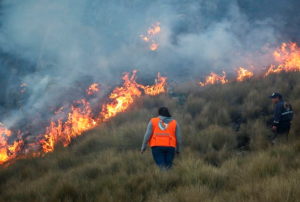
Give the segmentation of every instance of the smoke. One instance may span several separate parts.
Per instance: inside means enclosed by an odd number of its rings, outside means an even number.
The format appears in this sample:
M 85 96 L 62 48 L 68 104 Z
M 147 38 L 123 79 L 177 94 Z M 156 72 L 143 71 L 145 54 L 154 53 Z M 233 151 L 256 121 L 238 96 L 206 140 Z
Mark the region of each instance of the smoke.
M 10 72 L 9 78 L 5 82 L 5 88 L 1 90 L 1 95 L 7 95 L 13 88 L 16 94 L 20 94 L 19 86 L 23 83 L 27 84 L 26 92 L 15 97 L 22 100 L 21 106 L 12 105 L 8 110 L 17 109 L 3 120 L 8 127 L 14 125 L 17 121 L 29 116 L 33 116 L 51 106 L 58 107 L 71 105 L 71 101 L 80 99 L 84 96 L 85 90 L 88 86 L 95 82 L 99 84 L 103 92 L 99 97 L 93 99 L 94 104 L 110 91 L 107 87 L 113 87 L 121 81 L 122 72 L 137 69 L 140 81 L 147 83 L 153 81 L 158 71 L 167 76 L 169 81 L 183 77 L 197 79 L 207 75 L 212 71 L 219 73 L 224 70 L 234 75 L 234 68 L 254 66 L 257 72 L 271 63 L 271 51 L 282 42 L 280 40 L 281 34 L 275 21 L 269 16 L 252 17 L 241 3 L 234 0 L 224 2 L 220 0 L 202 1 L 128 1 L 119 0 L 111 1 L 61 0 L 19 1 L 3 0 L 1 10 L 2 15 L 0 21 L 1 26 L 0 43 L 1 50 L 4 54 L 1 59 L 13 62 L 18 61 L 16 65 L 0 65 L 0 73 Z M 161 32 L 155 36 L 155 40 L 159 47 L 156 51 L 150 51 L 147 44 L 138 36 L 147 34 L 147 29 L 157 22 L 161 23 Z M 46 114 L 38 114 L 45 119 L 50 118 Z M 7 97 L 3 102 L 10 102 Z M 10 69 L 17 69 L 14 73 Z

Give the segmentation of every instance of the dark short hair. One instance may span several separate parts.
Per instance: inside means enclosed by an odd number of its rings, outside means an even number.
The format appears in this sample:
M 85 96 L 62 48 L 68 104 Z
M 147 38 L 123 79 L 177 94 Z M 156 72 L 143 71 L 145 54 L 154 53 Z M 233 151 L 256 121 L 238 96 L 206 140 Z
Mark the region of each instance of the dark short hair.
M 158 109 L 158 114 L 162 116 L 169 117 L 171 117 L 171 114 L 170 114 L 168 109 L 166 107 L 162 107 Z

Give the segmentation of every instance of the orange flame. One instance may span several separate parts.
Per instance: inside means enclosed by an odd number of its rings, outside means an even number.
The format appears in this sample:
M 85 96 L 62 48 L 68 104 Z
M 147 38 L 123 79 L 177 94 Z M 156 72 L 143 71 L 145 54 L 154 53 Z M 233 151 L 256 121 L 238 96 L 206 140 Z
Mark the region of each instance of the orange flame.
M 144 86 L 136 83 L 136 69 L 129 79 L 129 73 L 124 73 L 123 79 L 125 83 L 120 87 L 116 87 L 110 95 L 111 102 L 102 106 L 102 111 L 95 119 L 92 112 L 90 104 L 84 99 L 74 102 L 78 105 L 82 106 L 80 107 L 71 106 L 71 111 L 66 118 L 61 117 L 57 121 L 57 123 L 52 120 L 50 124 L 46 129 L 46 133 L 39 136 L 37 141 L 33 143 L 26 143 L 26 149 L 22 138 L 19 138 L 20 130 L 18 134 L 18 138 L 12 145 L 8 145 L 7 140 L 9 136 L 13 133 L 0 123 L 0 164 L 17 157 L 19 153 L 24 150 L 25 154 L 29 153 L 33 156 L 38 156 L 41 154 L 53 151 L 56 143 L 61 142 L 65 146 L 69 145 L 72 139 L 80 135 L 85 131 L 89 130 L 96 126 L 97 122 L 101 122 L 100 116 L 102 116 L 104 121 L 115 115 L 119 112 L 125 111 L 133 101 L 134 97 L 142 95 L 141 89 L 145 94 L 156 95 L 165 91 L 164 87 L 166 84 L 166 77 L 161 77 L 160 73 L 158 73 L 158 79 L 156 79 L 155 85 L 149 86 Z M 56 116 L 64 114 L 62 112 L 63 106 L 57 111 L 55 111 Z M 34 152 L 31 147 L 38 148 Z M 62 119 L 66 119 L 65 123 Z M 54 111 L 54 108 L 50 109 Z
M 253 76 L 253 73 L 248 70 L 245 69 L 241 67 L 240 66 L 239 70 L 237 70 L 238 75 L 237 78 L 238 81 L 243 81 L 245 77 L 250 78 Z
M 12 145 L 9 145 L 7 141 L 8 141 L 8 137 L 10 137 L 12 133 L 12 132 L 3 126 L 1 122 L 0 124 L 0 164 L 2 164 L 7 161 L 16 157 L 18 153 L 22 150 L 24 144 L 22 140 L 17 139 Z
M 300 47 L 298 47 L 296 43 L 294 43 L 290 42 L 289 44 L 283 43 L 281 47 L 278 47 L 276 51 L 274 51 L 273 55 L 275 59 L 279 64 L 276 68 L 276 66 L 272 64 L 268 70 L 265 74 L 265 76 L 267 76 L 271 73 L 278 73 L 284 71 L 288 72 L 293 71 L 300 71 Z
M 111 94 L 109 98 L 112 99 L 112 103 L 103 106 L 102 113 L 102 114 L 105 120 L 111 117 L 116 115 L 119 112 L 121 112 L 125 110 L 133 101 L 133 96 L 138 96 L 138 98 L 141 94 L 141 92 L 137 87 L 135 73 L 136 75 L 136 70 L 134 70 L 132 75 L 130 79 L 129 78 L 129 73 L 125 73 L 123 77 L 124 83 L 122 87 L 116 87 Z
M 154 51 L 155 50 L 157 49 L 158 45 L 158 43 L 157 45 L 153 39 L 152 41 L 152 45 L 149 46 L 150 50 Z
M 118 88 L 120 87 L 115 88 L 113 92 L 111 93 L 110 98 L 112 101 L 110 104 L 104 105 L 102 110 L 102 114 L 105 120 L 116 115 L 118 112 L 122 112 L 126 110 L 128 107 L 133 101 L 133 97 L 135 96 L 139 97 L 141 94 L 141 90 L 140 92 L 139 88 L 143 89 L 145 94 L 154 95 L 161 94 L 159 93 L 165 92 L 164 86 L 165 86 L 167 77 L 161 77 L 160 73 L 158 73 L 158 81 L 157 79 L 155 85 L 149 86 L 145 86 L 136 83 L 136 70 L 134 70 L 132 75 L 130 79 L 129 78 L 129 73 L 125 73 L 123 80 L 125 81 L 122 87 Z
M 228 80 L 224 78 L 226 78 L 226 74 L 223 70 L 223 76 L 219 76 L 216 74 L 212 72 L 211 71 L 211 75 L 206 77 L 206 82 L 204 83 L 200 82 L 200 84 L 199 82 L 200 86 L 205 86 L 209 84 L 213 84 L 218 83 L 224 84 L 228 82 Z
M 71 142 L 71 139 L 77 136 L 83 134 L 81 133 L 92 128 L 96 125 L 96 121 L 92 118 L 93 116 L 89 103 L 84 100 L 81 100 L 82 105 L 83 105 L 82 109 L 78 107 L 78 108 L 71 106 L 72 113 L 68 113 L 68 120 L 63 124 L 61 119 L 58 120 L 58 125 L 56 126 L 55 122 L 51 121 L 51 122 L 50 126 L 46 128 L 46 134 L 40 136 L 44 137 L 41 143 L 42 145 L 42 149 L 45 153 L 50 152 L 54 150 L 54 145 L 58 142 L 62 142 L 63 145 L 66 146 Z
M 93 83 L 95 84 L 90 85 L 89 89 L 86 89 L 87 94 L 90 95 L 94 94 L 94 93 L 99 91 L 98 84 L 97 83 Z
M 0 123 L 0 163 L 1 163 L 8 160 L 9 158 L 8 153 L 7 155 L 8 150 L 7 139 L 11 134 L 11 131 L 6 128 L 1 124 L 3 123 Z
M 147 42 L 155 35 L 160 32 L 160 26 L 159 28 L 160 23 L 158 22 L 157 21 L 157 26 L 152 24 L 153 28 L 154 29 L 149 28 L 148 31 L 148 35 L 146 36 L 140 35 L 140 36 L 143 40 Z
M 166 81 L 167 77 L 161 77 L 161 75 L 162 74 L 158 73 L 158 79 L 155 79 L 155 85 L 150 86 L 146 86 L 140 85 L 138 86 L 143 89 L 145 93 L 145 94 L 153 96 L 165 92 L 165 88 L 164 88 L 166 84 Z
M 149 42 L 152 37 L 155 37 L 153 36 L 160 32 L 160 26 L 159 28 L 160 23 L 158 22 L 157 21 L 157 26 L 152 24 L 153 28 L 154 29 L 149 28 L 148 31 L 148 35 L 146 36 L 140 35 L 140 36 L 145 42 Z M 149 49 L 153 51 L 157 49 L 158 45 L 159 44 L 156 44 L 154 40 L 152 40 L 152 44 L 149 47 Z

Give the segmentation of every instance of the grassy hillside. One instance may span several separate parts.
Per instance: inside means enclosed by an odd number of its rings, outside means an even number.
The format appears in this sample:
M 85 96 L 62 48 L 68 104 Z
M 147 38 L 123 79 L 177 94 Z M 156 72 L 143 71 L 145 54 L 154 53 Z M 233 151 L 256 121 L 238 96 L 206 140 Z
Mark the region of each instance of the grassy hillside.
M 300 73 L 285 73 L 278 75 L 271 75 L 264 79 L 254 79 L 241 82 L 233 82 L 223 85 L 215 85 L 200 88 L 196 83 L 174 85 L 174 92 L 187 95 L 187 101 L 182 105 L 168 95 L 138 98 L 128 111 L 120 114 L 105 123 L 75 139 L 69 147 L 65 148 L 58 144 L 53 153 L 48 153 L 43 157 L 18 159 L 9 166 L 0 168 L 0 201 L 154 201 L 172 202 L 189 201 L 290 201 L 299 201 L 300 195 L 299 187 L 300 183 L 300 142 L 298 141 L 300 132 L 299 116 L 300 98 Z M 181 156 L 175 159 L 173 171 L 168 172 L 160 172 L 154 163 L 149 146 L 144 154 L 140 154 L 140 148 L 149 119 L 157 115 L 157 109 L 163 105 L 169 108 L 172 115 L 180 124 L 182 137 L 182 151 Z M 275 91 L 282 93 L 283 97 L 289 100 L 293 107 L 294 117 L 289 144 L 270 146 L 268 139 L 270 133 L 268 128 L 272 120 L 272 105 L 268 95 Z

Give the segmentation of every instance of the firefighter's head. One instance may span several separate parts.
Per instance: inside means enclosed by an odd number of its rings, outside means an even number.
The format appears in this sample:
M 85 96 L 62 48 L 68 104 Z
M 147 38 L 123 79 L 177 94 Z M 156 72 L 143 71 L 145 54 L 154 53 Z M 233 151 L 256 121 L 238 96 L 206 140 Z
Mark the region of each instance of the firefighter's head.
M 273 103 L 275 104 L 280 100 L 282 99 L 282 95 L 278 93 L 274 92 L 273 94 L 268 97 L 271 98 Z
M 162 107 L 158 109 L 158 115 L 164 116 L 167 117 L 171 117 L 171 114 L 170 114 L 168 109 L 166 107 Z

